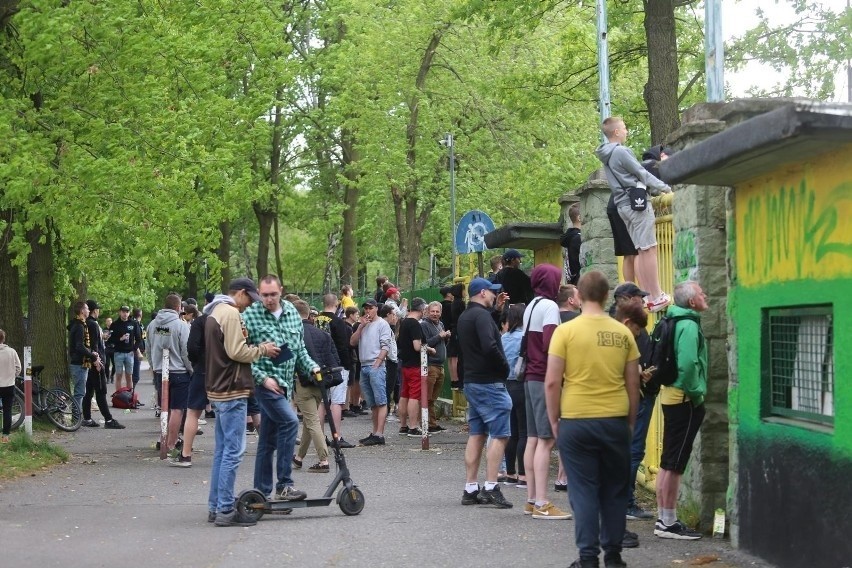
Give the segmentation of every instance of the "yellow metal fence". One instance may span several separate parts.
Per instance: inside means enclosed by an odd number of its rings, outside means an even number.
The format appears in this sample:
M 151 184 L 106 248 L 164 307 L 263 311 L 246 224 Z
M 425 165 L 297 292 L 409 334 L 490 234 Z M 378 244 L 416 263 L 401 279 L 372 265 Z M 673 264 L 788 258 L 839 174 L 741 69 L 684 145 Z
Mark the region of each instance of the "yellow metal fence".
M 664 291 L 671 295 L 674 287 L 674 264 L 673 260 L 674 246 L 674 230 L 672 208 L 674 195 L 670 193 L 655 197 L 651 200 L 656 219 L 655 227 L 656 231 L 658 259 L 658 272 L 661 286 Z M 655 490 L 655 480 L 659 467 L 662 449 L 663 419 L 658 396 L 650 424 L 646 441 L 646 449 L 645 458 L 640 467 L 637 476 L 637 480 L 650 490 Z M 654 318 L 649 318 L 649 331 L 660 316 L 658 313 Z

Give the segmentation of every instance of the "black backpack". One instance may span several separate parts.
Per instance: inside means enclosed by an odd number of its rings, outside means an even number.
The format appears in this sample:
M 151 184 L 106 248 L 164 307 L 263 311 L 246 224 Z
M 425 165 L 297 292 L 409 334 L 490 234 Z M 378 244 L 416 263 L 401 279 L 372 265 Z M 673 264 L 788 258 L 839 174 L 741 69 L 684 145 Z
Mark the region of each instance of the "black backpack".
M 666 315 L 656 323 L 650 337 L 651 341 L 651 350 L 649 360 L 649 365 L 657 369 L 650 380 L 660 385 L 667 386 L 674 384 L 678 377 L 678 371 L 675 346 L 675 330 L 678 321 L 686 319 L 699 323 L 699 319 L 693 315 L 670 316 Z

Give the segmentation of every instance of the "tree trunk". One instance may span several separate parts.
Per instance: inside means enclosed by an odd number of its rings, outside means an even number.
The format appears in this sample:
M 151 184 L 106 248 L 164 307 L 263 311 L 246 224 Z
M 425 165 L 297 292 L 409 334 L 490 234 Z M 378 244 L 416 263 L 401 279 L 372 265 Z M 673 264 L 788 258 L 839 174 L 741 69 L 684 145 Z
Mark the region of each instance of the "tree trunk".
M 44 365 L 43 380 L 44 386 L 60 386 L 66 389 L 70 388 L 66 331 L 68 322 L 66 309 L 56 301 L 54 285 L 55 281 L 54 248 L 53 235 L 48 220 L 48 229 L 37 227 L 27 231 L 26 237 L 31 249 L 27 259 L 28 307 L 29 324 L 34 365 Z
M 324 294 L 332 293 L 333 283 L 332 281 L 334 272 L 336 250 L 340 242 L 339 227 L 335 227 L 328 235 L 327 242 L 327 248 L 325 258 L 325 265 L 322 290 Z
M 273 227 L 274 233 L 274 250 L 276 270 L 276 275 L 281 279 L 283 272 L 283 268 L 281 255 L 279 221 L 279 217 L 277 214 L 274 219 Z
M 229 222 L 224 221 L 219 223 L 220 237 L 220 242 L 217 251 L 217 257 L 221 264 L 220 273 L 221 281 L 219 287 L 222 293 L 226 293 L 228 284 L 231 280 L 230 259 L 230 249 L 231 227 Z
M 184 261 L 184 276 L 186 283 L 185 298 L 198 298 L 198 277 L 195 262 L 193 261 Z
M 681 125 L 678 106 L 678 82 L 679 78 L 675 13 L 675 0 L 644 0 L 645 17 L 644 22 L 648 52 L 648 81 L 644 89 L 644 98 L 649 114 L 652 145 L 662 144 L 667 136 Z
M 357 275 L 357 238 L 356 234 L 357 224 L 357 209 L 360 191 L 358 185 L 358 179 L 360 175 L 356 170 L 359 156 L 352 134 L 345 129 L 342 136 L 343 172 L 346 180 L 343 187 L 345 208 L 343 212 L 343 225 L 340 279 L 341 284 L 352 284 L 354 279 Z
M 6 343 L 18 352 L 19 356 L 23 358 L 23 348 L 27 343 L 25 335 L 24 319 L 20 291 L 20 277 L 18 268 L 13 265 L 14 255 L 9 251 L 9 246 L 13 233 L 12 225 L 13 215 L 12 210 L 0 210 L 0 219 L 5 223 L 0 234 L 0 328 L 6 332 Z
M 258 223 L 259 228 L 258 245 L 258 252 L 256 264 L 258 279 L 268 274 L 269 258 L 271 236 L 273 224 L 277 214 L 272 208 L 268 208 L 255 204 L 253 207 Z

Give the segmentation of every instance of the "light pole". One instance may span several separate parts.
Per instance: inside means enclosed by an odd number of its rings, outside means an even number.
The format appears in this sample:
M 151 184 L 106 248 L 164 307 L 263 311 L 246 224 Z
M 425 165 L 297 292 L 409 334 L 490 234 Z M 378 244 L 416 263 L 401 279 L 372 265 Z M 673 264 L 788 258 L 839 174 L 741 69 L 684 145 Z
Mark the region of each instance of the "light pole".
M 600 118 L 601 122 L 610 116 L 611 110 L 608 55 L 608 32 L 606 0 L 597 0 L 596 9 L 597 42 L 598 60 L 599 88 L 599 104 Z M 607 142 L 606 138 L 602 133 L 602 141 Z
M 447 147 L 449 155 L 450 189 L 450 210 L 452 259 L 452 276 L 454 280 L 457 276 L 456 263 L 457 252 L 455 242 L 456 225 L 455 204 L 455 167 L 454 144 L 454 139 L 452 133 L 447 133 L 441 143 Z

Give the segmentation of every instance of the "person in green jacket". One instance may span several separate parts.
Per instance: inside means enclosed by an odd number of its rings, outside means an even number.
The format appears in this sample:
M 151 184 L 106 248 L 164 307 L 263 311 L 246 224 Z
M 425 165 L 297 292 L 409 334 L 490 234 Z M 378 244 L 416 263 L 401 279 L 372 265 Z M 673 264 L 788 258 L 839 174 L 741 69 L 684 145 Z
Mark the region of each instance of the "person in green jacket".
M 701 538 L 701 534 L 690 529 L 677 519 L 676 509 L 679 486 L 692 450 L 693 444 L 705 416 L 704 398 L 707 390 L 707 344 L 700 327 L 700 313 L 708 308 L 706 295 L 697 282 L 687 281 L 676 285 L 674 292 L 674 305 L 668 309 L 667 316 L 692 316 L 678 321 L 675 328 L 674 337 L 678 376 L 673 384 L 663 389 L 660 400 L 664 417 L 663 446 L 659 472 L 656 481 L 659 518 L 656 522 L 654 534 L 662 538 L 685 540 L 696 540 Z

